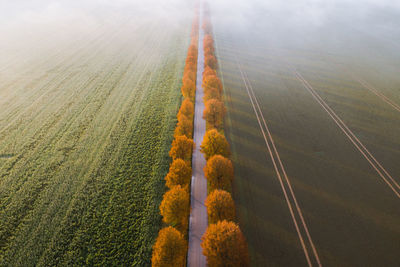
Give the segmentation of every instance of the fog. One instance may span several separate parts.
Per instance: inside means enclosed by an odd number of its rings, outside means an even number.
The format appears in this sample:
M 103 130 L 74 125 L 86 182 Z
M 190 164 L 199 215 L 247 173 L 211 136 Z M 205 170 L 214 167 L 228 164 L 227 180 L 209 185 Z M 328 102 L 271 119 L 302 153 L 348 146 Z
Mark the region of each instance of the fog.
M 110 45 L 103 45 L 103 53 L 116 53 L 123 46 L 132 46 L 131 54 L 142 53 L 147 51 L 135 51 L 133 47 L 146 41 L 144 37 L 156 27 L 156 31 L 161 31 L 174 33 L 179 31 L 182 38 L 190 28 L 189 22 L 193 14 L 193 3 L 182 0 L 163 1 L 159 0 L 85 0 L 81 1 L 57 0 L 20 0 L 16 1 L 0 0 L 0 80 L 11 75 L 18 77 L 33 66 L 46 62 L 47 66 L 61 64 L 61 59 L 70 57 L 75 52 L 85 48 L 90 50 L 110 42 Z
M 358 55 L 362 57 L 372 51 L 378 57 L 399 58 L 400 20 L 400 2 L 388 0 L 289 0 L 285 1 L 275 0 L 215 0 L 209 2 L 216 32 L 224 34 L 232 34 L 238 42 L 243 41 L 256 43 L 271 48 L 286 48 L 321 51 L 328 53 L 337 53 L 345 55 Z M 174 0 L 170 1 L 154 0 L 85 0 L 81 1 L 53 0 L 24 0 L 14 1 L 0 0 L 0 54 L 3 59 L 22 52 L 41 54 L 51 49 L 76 42 L 91 35 L 99 29 L 107 28 L 111 32 L 117 29 L 123 24 L 130 23 L 135 25 L 161 19 L 165 20 L 165 27 L 186 23 L 180 19 L 191 15 L 196 1 Z
M 258 0 L 249 1 L 233 0 L 231 1 L 211 1 L 214 23 L 219 33 L 230 33 L 234 36 L 242 36 L 243 41 L 265 46 L 267 48 L 284 48 L 320 51 L 326 53 L 330 53 L 363 57 L 367 55 L 373 57 L 385 57 L 390 58 L 394 57 L 400 60 L 399 54 L 400 48 L 400 1 L 380 0 L 304 0 L 300 1 L 296 0 L 281 1 L 275 0 L 266 1 Z M 234 42 L 241 42 L 240 37 Z
M 81 1 L 55 0 L 20 0 L 16 1 L 0 0 L 0 62 L 6 58 L 15 56 L 22 53 L 41 54 L 79 42 L 83 39 L 93 37 L 101 31 L 113 33 L 122 27 L 135 27 L 139 25 L 161 20 L 165 21 L 164 27 L 173 27 L 179 25 L 183 19 L 189 16 L 189 11 L 193 10 L 192 3 L 181 0 L 164 1 L 156 0 L 139 1 L 135 0 L 85 0 Z

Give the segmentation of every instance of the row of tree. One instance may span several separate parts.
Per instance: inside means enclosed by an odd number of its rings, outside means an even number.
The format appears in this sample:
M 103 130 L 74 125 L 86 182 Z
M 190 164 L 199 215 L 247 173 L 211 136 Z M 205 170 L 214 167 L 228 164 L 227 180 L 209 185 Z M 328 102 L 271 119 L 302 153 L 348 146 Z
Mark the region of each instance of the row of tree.
M 174 139 L 169 154 L 172 160 L 169 170 L 165 178 L 166 185 L 169 189 L 164 195 L 160 207 L 160 212 L 164 222 L 167 226 L 159 231 L 159 234 L 153 247 L 152 266 L 173 267 L 186 266 L 187 242 L 187 235 L 188 219 L 190 211 L 190 182 L 192 174 L 191 163 L 192 153 L 194 145 L 193 138 L 194 101 L 195 97 L 197 65 L 199 20 L 197 14 L 192 25 L 191 38 L 191 42 L 189 46 L 183 74 L 181 91 L 184 98 L 177 115 L 177 125 L 174 132 Z
M 223 89 L 222 84 L 217 75 L 217 61 L 215 55 L 215 51 L 211 24 L 208 15 L 208 9 L 206 9 L 205 16 L 205 21 L 203 27 L 205 34 L 203 43 L 204 47 L 204 56 L 205 68 L 203 74 L 203 83 L 205 108 L 203 116 L 206 121 L 206 128 L 207 130 L 201 145 L 201 150 L 204 154 L 207 161 L 204 171 L 209 187 L 209 194 L 205 203 L 207 209 L 209 225 L 202 238 L 202 243 L 203 253 L 207 258 L 207 263 L 209 267 L 224 266 L 249 266 L 249 260 L 246 241 L 239 227 L 235 222 L 235 206 L 231 194 L 234 175 L 233 165 L 230 159 L 230 146 L 223 133 L 223 126 L 226 109 L 222 100 Z

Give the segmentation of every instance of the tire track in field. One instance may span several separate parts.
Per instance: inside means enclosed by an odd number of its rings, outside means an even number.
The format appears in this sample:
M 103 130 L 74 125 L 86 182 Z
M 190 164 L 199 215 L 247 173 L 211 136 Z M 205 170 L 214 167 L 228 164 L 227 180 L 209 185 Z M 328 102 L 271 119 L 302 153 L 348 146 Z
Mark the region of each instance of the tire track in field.
M 372 92 L 382 100 L 391 106 L 391 107 L 400 112 L 400 106 L 395 103 L 390 99 L 388 97 L 381 93 L 374 87 L 368 83 L 364 80 L 354 74 L 351 74 L 351 76 L 365 88 Z
M 290 182 L 276 147 L 268 126 L 266 122 L 251 84 L 246 74 L 242 69 L 236 56 L 236 62 L 249 97 L 258 122 L 270 156 L 288 207 L 299 239 L 307 261 L 308 266 L 313 266 L 312 259 L 309 254 L 313 254 L 314 260 L 318 266 L 322 266 L 317 251 L 313 242 L 306 223 Z M 308 241 L 308 244 L 311 248 L 311 253 L 309 253 L 307 246 L 300 227 L 302 228 Z M 296 217 L 296 213 L 299 218 L 300 224 Z
M 381 178 L 389 187 L 395 194 L 400 199 L 400 185 L 396 181 L 390 174 L 356 136 L 341 119 L 328 105 L 317 93 L 314 89 L 303 77 L 296 69 L 294 72 L 296 77 L 310 93 L 314 98 L 323 108 L 339 127 L 357 149 L 360 152 Z
M 229 90 L 224 90 L 225 97 L 228 99 L 227 103 L 230 107 L 227 108 L 234 110 L 238 107 L 236 107 L 232 98 L 231 89 L 230 91 L 228 87 L 225 87 L 224 79 L 224 75 L 222 71 L 221 71 L 220 71 L 220 75 L 222 83 L 223 83 L 223 87 Z M 235 144 L 233 140 L 233 136 L 232 134 L 230 145 L 231 143 L 232 156 L 235 160 L 236 162 L 237 160 L 236 152 L 232 151 L 236 151 Z M 231 112 L 227 112 L 227 118 L 229 127 L 231 132 L 233 127 L 234 128 L 230 113 Z M 220 51 L 224 49 L 223 48 L 221 49 L 219 45 L 219 41 L 216 37 L 215 40 L 215 47 L 217 54 L 220 54 Z M 252 223 L 256 226 L 257 229 L 260 229 L 259 225 L 258 220 L 255 219 Z M 222 70 L 222 60 L 218 60 L 218 69 Z M 250 188 L 249 181 L 249 179 L 245 179 L 245 182 L 247 189 Z M 251 206 L 255 207 L 255 205 L 253 199 L 254 198 L 250 198 L 249 202 L 251 203 Z M 256 239 L 258 243 L 262 242 L 259 235 L 256 235 Z M 239 140 L 243 140 L 243 139 L 239 134 L 238 136 L 234 138 L 238 138 Z M 227 40 L 221 39 L 223 40 L 223 42 Z M 247 213 L 247 208 L 246 211 Z

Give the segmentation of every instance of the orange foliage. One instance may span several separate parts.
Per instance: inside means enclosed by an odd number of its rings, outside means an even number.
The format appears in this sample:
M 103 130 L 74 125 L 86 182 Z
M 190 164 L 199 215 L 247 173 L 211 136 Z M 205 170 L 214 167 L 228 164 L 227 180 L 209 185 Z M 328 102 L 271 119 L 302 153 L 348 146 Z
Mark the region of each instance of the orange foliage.
M 211 157 L 215 155 L 221 155 L 225 157 L 229 157 L 230 153 L 229 143 L 227 141 L 224 135 L 220 134 L 216 129 L 212 129 L 212 130 L 207 131 L 203 139 L 203 141 L 200 147 L 201 148 L 201 152 L 205 154 L 205 157 L 207 160 Z
M 193 82 L 197 81 L 196 80 L 196 75 L 195 71 L 190 70 L 186 70 L 188 71 L 184 72 L 183 76 L 182 81 L 183 82 L 187 80 L 191 80 Z
M 193 123 L 192 119 L 187 118 L 185 115 L 180 115 L 178 118 L 178 122 L 174 132 L 174 136 L 180 136 L 184 135 L 189 138 L 192 138 L 193 132 Z
M 191 44 L 188 49 L 188 56 L 193 56 L 197 57 L 198 49 L 197 45 L 193 44 Z
M 204 51 L 205 58 L 212 56 L 214 56 L 214 52 L 212 48 L 208 47 L 206 47 L 205 46 Z M 209 66 L 207 65 L 206 65 L 204 66 Z
M 184 237 L 182 233 L 170 226 L 160 230 L 156 241 L 153 247 L 152 260 L 152 267 L 173 267 L 178 266 L 182 267 L 185 266 L 186 256 L 187 242 Z
M 189 64 L 196 65 L 197 59 L 197 53 L 194 54 L 190 53 L 187 56 L 186 60 L 186 64 Z
M 187 190 L 192 174 L 190 163 L 185 161 L 190 161 L 194 144 L 192 139 L 190 139 L 193 133 L 193 126 L 194 106 L 190 99 L 194 99 L 196 87 L 197 60 L 198 54 L 198 34 L 199 18 L 196 14 L 192 25 L 191 38 L 191 42 L 188 50 L 183 74 L 181 91 L 185 99 L 182 103 L 177 116 L 178 120 L 177 126 L 175 130 L 175 138 L 169 153 L 173 160 L 168 173 L 165 178 L 166 184 L 170 189 L 164 196 L 160 206 L 160 210 L 164 222 L 176 227 L 182 232 L 186 231 L 188 222 L 188 216 L 190 211 L 189 202 L 189 194 Z M 152 266 L 162 266 L 171 267 L 178 266 L 182 267 L 186 265 L 187 242 L 179 231 L 170 226 L 161 230 L 158 235 L 156 242 L 153 248 L 152 262 Z
M 224 104 L 220 100 L 216 99 L 209 99 L 205 104 L 205 108 L 203 114 L 203 118 L 206 120 L 207 124 L 207 128 L 215 128 L 219 129 L 222 127 L 223 121 L 226 111 Z
M 184 160 L 190 160 L 191 158 L 194 143 L 192 139 L 190 139 L 183 135 L 184 136 L 176 136 L 173 142 L 172 141 L 172 146 L 170 150 L 169 154 L 174 160 L 178 158 L 180 158 Z
M 163 221 L 168 224 L 175 227 L 182 232 L 185 231 L 188 224 L 188 218 L 190 210 L 189 203 L 189 193 L 185 189 L 178 185 L 172 188 L 164 194 L 163 199 L 160 206 L 160 212 L 163 217 Z
M 233 222 L 228 222 L 224 220 L 215 224 L 210 224 L 202 238 L 203 241 L 201 245 L 203 249 L 203 253 L 207 258 L 207 263 L 209 267 L 214 267 L 233 266 L 242 267 L 249 266 L 249 260 L 247 244 L 243 235 L 238 225 Z
M 209 66 L 210 68 L 215 69 L 217 68 L 217 62 L 216 58 L 212 55 L 206 55 L 204 61 L 205 66 Z
M 204 77 L 212 75 L 216 76 L 217 75 L 216 71 L 208 66 L 207 65 L 204 69 L 203 74 L 203 80 L 204 78 Z
M 231 196 L 231 194 L 226 191 L 222 190 L 213 190 L 208 196 L 205 202 L 205 206 L 207 207 L 208 219 L 208 223 L 216 223 L 223 220 L 232 221 L 235 219 L 235 209 L 234 202 Z
M 181 89 L 182 93 L 182 94 L 185 98 L 194 99 L 195 95 L 195 91 L 196 87 L 195 81 L 189 79 L 185 79 L 184 81 L 183 79 L 183 84 Z
M 186 97 L 182 103 L 178 113 L 178 120 L 181 115 L 185 116 L 188 118 L 193 119 L 194 113 L 194 106 L 192 102 L 187 98 Z
M 208 75 L 203 78 L 203 85 L 202 85 L 205 91 L 209 88 L 217 88 L 221 94 L 222 92 L 222 83 L 219 78 L 215 75 Z
M 184 77 L 187 72 L 192 72 L 196 73 L 197 69 L 197 65 L 195 64 L 186 64 L 184 70 L 184 75 L 183 75 Z
M 208 88 L 204 91 L 204 95 L 203 98 L 204 102 L 206 102 L 211 99 L 215 99 L 221 101 L 221 95 L 220 91 L 216 88 L 212 87 Z
M 192 41 L 197 39 L 198 37 L 199 20 L 198 13 L 199 12 L 197 8 L 195 10 L 195 14 L 196 14 L 193 21 L 192 25 L 191 34 L 191 39 Z
M 203 43 L 204 49 L 205 50 L 209 50 L 209 53 L 214 54 L 214 50 L 213 39 L 211 35 L 210 34 L 206 34 L 204 37 Z
M 165 178 L 166 182 L 166 186 L 170 188 L 170 189 L 175 186 L 178 185 L 185 187 L 189 184 L 192 174 L 192 170 L 188 163 L 181 159 L 175 159 L 170 166 L 169 171 Z
M 220 155 L 214 155 L 208 159 L 204 171 L 206 177 L 211 186 L 211 190 L 218 189 L 222 189 L 228 191 L 230 191 L 234 175 L 232 162 L 228 159 Z

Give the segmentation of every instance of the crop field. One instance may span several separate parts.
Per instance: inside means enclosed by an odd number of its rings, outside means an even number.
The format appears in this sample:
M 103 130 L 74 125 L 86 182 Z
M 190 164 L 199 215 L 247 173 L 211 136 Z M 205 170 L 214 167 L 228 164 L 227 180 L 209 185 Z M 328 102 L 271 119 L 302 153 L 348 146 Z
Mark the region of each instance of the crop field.
M 48 48 L 40 53 L 35 49 L 10 52 L 1 60 L 0 91 L 0 266 L 109 265 L 123 266 L 131 265 L 144 266 L 150 263 L 152 245 L 161 226 L 161 217 L 158 209 L 164 190 L 164 178 L 170 162 L 168 155 L 176 122 L 176 116 L 180 103 L 180 90 L 182 74 L 189 39 L 191 18 L 180 17 L 174 21 L 157 18 L 124 21 L 112 27 L 100 27 L 90 34 L 55 47 Z
M 400 267 L 400 3 L 390 0 L 298 0 L 238 1 L 174 0 L 87 0 L 81 1 L 55 0 L 0 1 L 0 266 L 137 266 L 196 265 L 287 266 L 387 266 Z
M 400 83 L 398 54 L 378 53 L 382 41 L 374 39 L 370 44 L 334 49 L 320 45 L 307 49 L 295 44 L 282 46 L 274 43 L 267 30 L 253 29 L 240 30 L 222 25 L 215 14 L 215 36 L 220 76 L 223 81 L 228 112 L 225 132 L 231 144 L 235 169 L 234 197 L 240 224 L 248 241 L 252 266 L 306 266 L 308 256 L 312 265 L 335 266 L 397 266 L 400 261 L 400 211 L 399 207 L 400 159 L 400 98 L 399 87 Z M 292 217 L 275 169 L 278 169 L 294 213 Z M 323 103 L 327 104 L 349 129 L 349 132 L 336 118 Z M 275 161 L 271 161 L 267 140 Z M 361 33 L 357 32 L 356 38 L 363 39 Z M 299 234 L 304 241 L 304 248 L 299 240 Z M 296 201 L 292 198 L 290 187 L 294 193 Z M 286 184 L 285 175 L 289 178 L 290 184 Z M 300 230 L 295 230 L 295 220 Z M 369 151 L 364 150 L 357 140 Z

